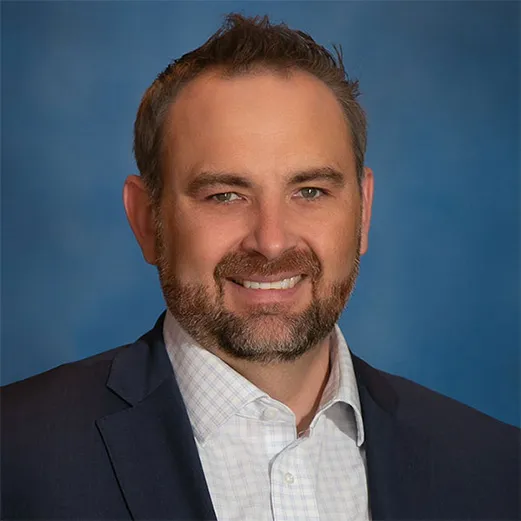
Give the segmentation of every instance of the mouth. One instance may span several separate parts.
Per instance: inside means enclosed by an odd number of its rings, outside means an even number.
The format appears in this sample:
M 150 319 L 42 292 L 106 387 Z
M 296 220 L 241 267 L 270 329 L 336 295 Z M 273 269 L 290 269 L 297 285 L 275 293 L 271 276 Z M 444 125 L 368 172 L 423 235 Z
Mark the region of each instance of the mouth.
M 230 281 L 245 288 L 262 291 L 273 290 L 288 290 L 294 288 L 306 275 L 296 275 L 293 276 L 282 278 L 278 280 L 263 280 L 257 277 L 253 280 L 234 278 L 229 278 Z

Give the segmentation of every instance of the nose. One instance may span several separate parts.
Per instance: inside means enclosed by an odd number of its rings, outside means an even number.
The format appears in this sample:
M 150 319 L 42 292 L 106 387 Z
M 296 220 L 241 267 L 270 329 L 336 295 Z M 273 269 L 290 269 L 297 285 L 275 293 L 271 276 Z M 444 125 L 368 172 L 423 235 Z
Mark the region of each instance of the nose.
M 244 240 L 242 246 L 247 251 L 254 252 L 263 256 L 268 260 L 273 260 L 277 258 L 286 251 L 295 247 L 297 243 L 296 235 L 291 230 L 291 223 L 290 217 L 284 207 L 283 203 L 278 204 L 259 204 L 253 216 L 248 235 Z

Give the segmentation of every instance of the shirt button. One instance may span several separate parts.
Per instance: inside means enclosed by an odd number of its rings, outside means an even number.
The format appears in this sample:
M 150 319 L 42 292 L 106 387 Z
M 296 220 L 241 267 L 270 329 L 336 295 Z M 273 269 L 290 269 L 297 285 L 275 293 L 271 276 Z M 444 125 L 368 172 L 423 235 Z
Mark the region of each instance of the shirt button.
M 278 414 L 277 410 L 273 408 L 268 408 L 270 409 L 266 409 L 264 413 L 264 418 L 267 420 L 273 420 L 277 418 Z
M 293 474 L 289 473 L 289 472 L 284 475 L 284 479 L 287 484 L 293 484 L 295 479 L 293 475 Z

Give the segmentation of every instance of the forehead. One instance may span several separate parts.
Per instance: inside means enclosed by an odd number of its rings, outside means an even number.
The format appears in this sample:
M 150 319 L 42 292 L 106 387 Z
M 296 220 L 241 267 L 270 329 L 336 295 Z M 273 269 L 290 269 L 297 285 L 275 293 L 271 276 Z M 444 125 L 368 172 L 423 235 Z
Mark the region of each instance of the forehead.
M 183 88 L 169 110 L 164 130 L 166 175 L 181 180 L 198 170 L 211 168 L 220 170 L 250 172 L 254 175 L 328 165 L 343 170 L 355 168 L 348 125 L 339 101 L 327 85 L 308 73 L 297 71 L 287 75 L 265 71 L 258 71 L 234 77 L 224 77 L 214 73 L 208 73 L 197 78 Z

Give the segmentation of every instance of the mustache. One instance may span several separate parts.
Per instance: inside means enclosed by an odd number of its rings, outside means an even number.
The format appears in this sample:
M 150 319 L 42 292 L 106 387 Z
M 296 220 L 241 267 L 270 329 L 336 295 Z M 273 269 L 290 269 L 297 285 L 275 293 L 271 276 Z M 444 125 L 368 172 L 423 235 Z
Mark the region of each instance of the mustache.
M 289 272 L 309 276 L 312 280 L 316 280 L 322 272 L 322 266 L 318 257 L 313 251 L 289 250 L 278 257 L 270 261 L 260 254 L 253 254 L 245 252 L 230 252 L 223 257 L 214 270 L 214 276 L 217 282 L 221 279 L 234 277 L 247 278 L 252 275 L 263 276 L 274 276 Z

